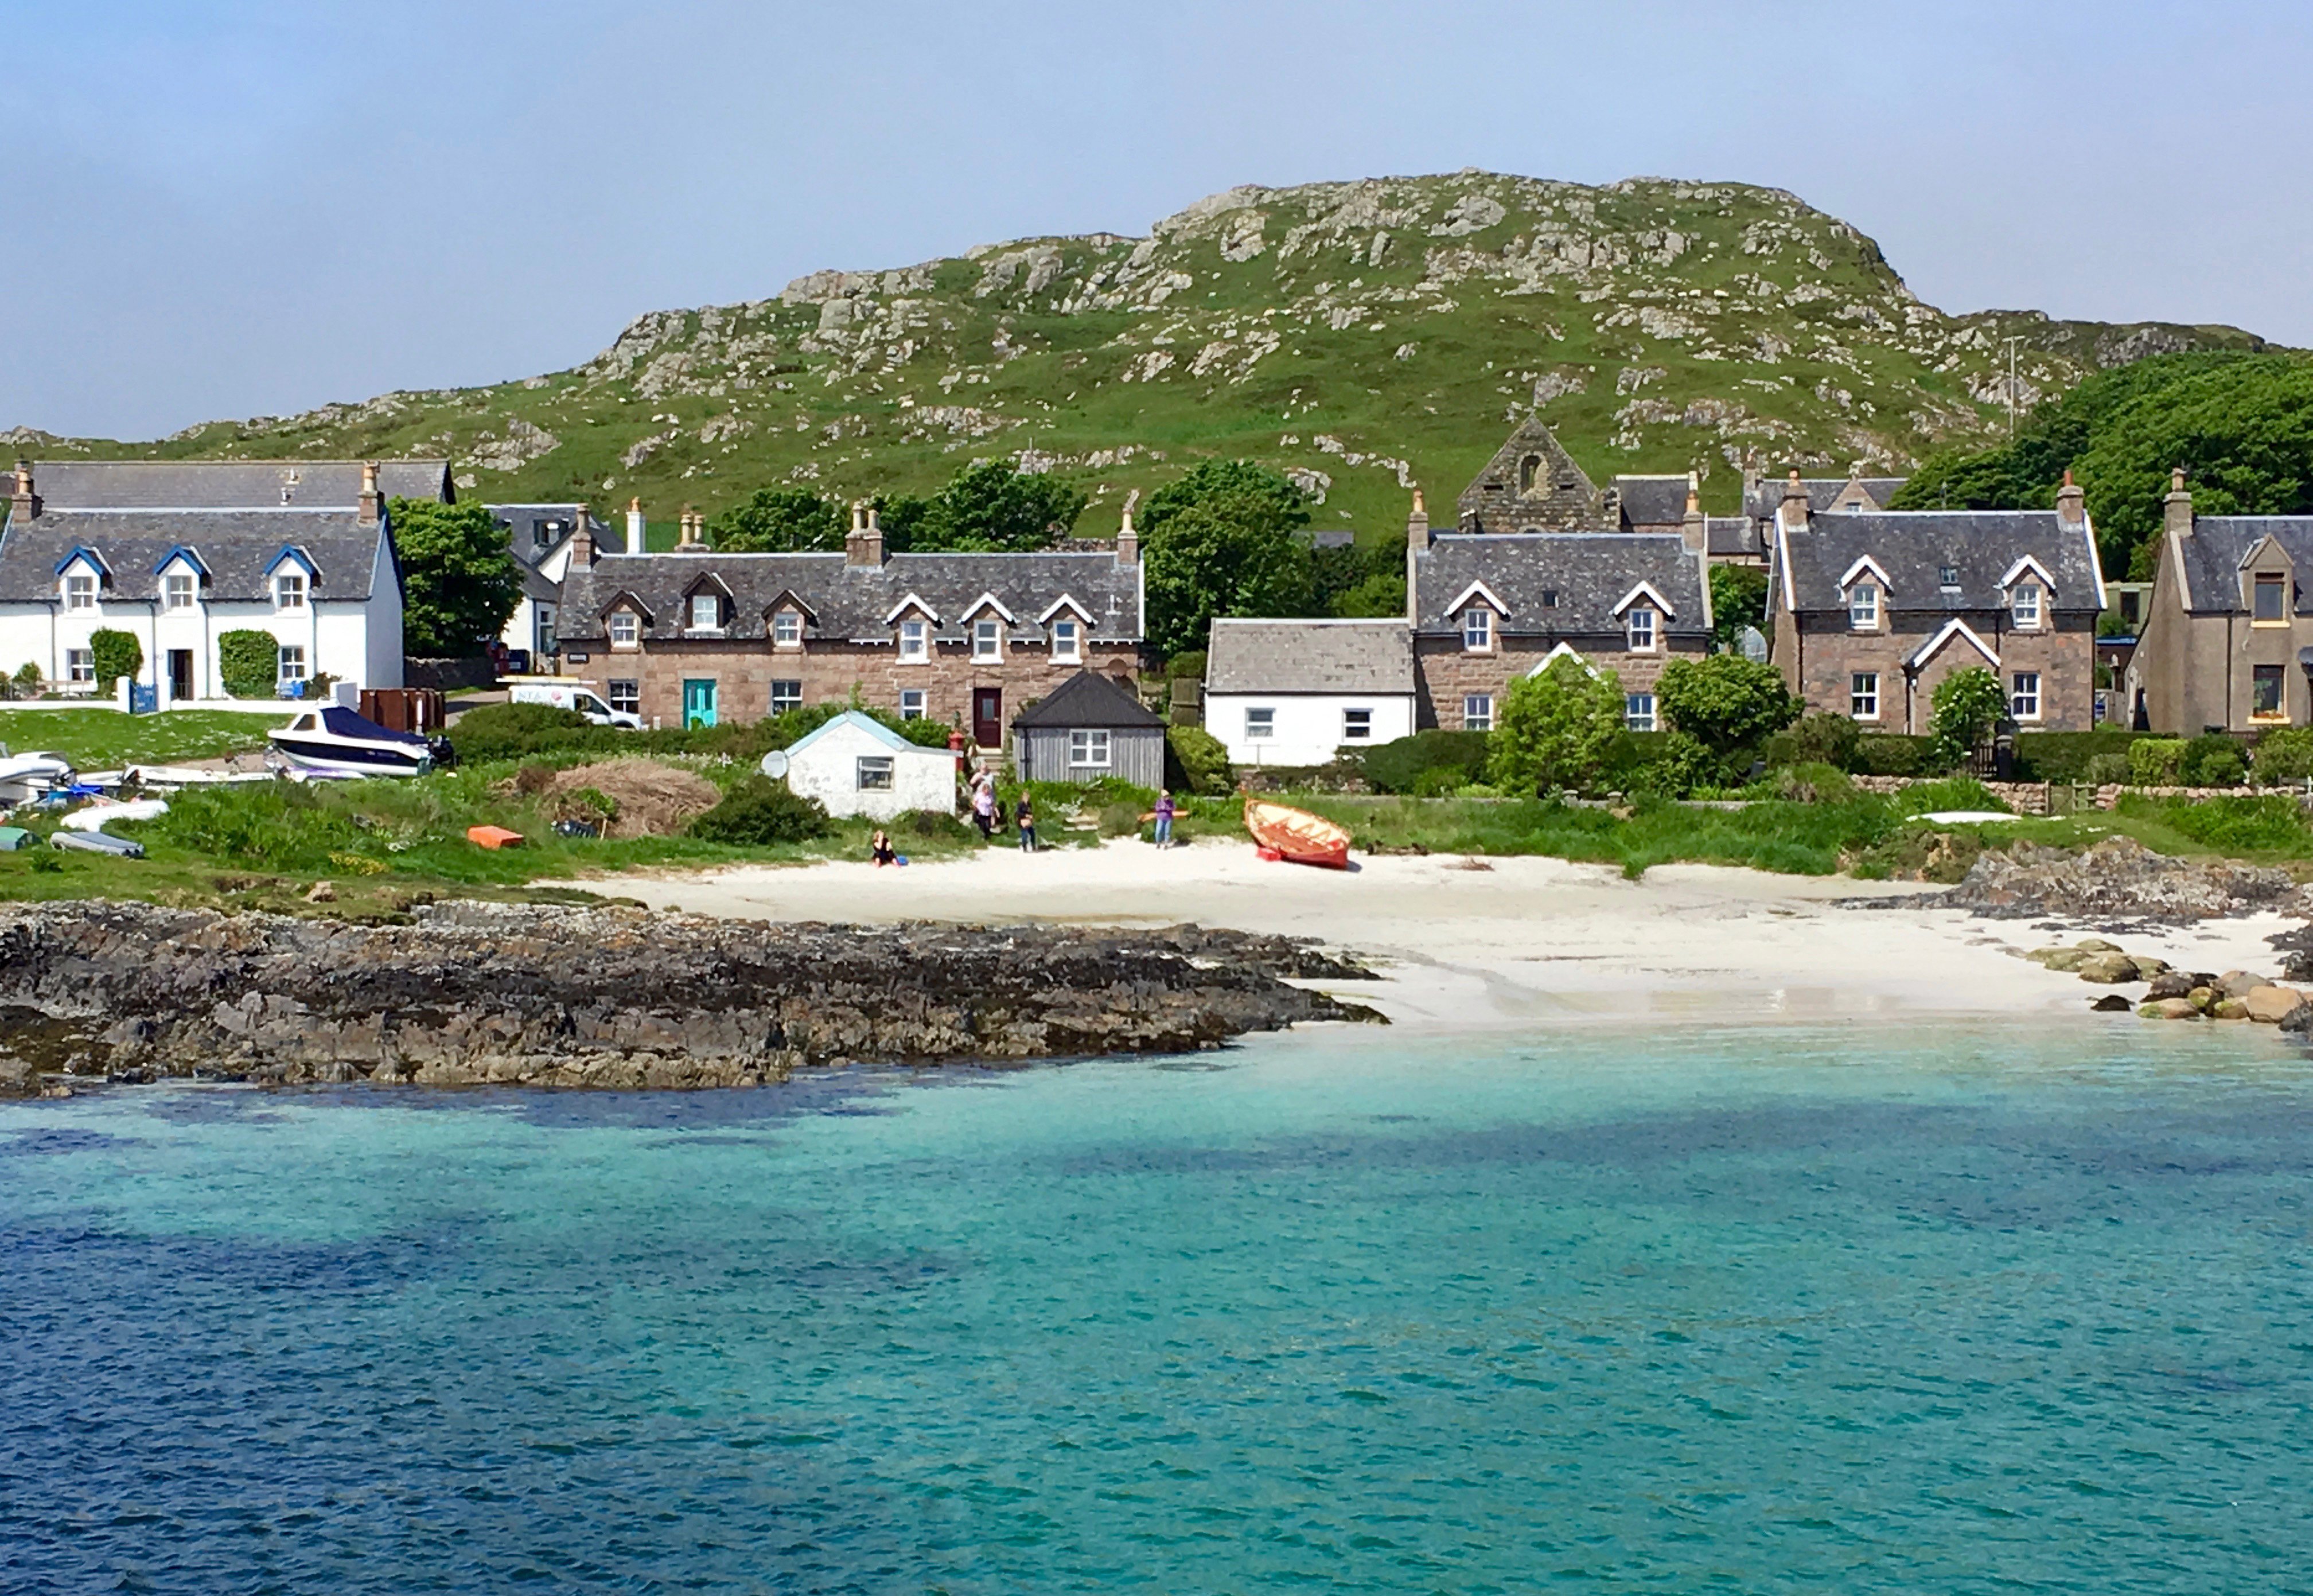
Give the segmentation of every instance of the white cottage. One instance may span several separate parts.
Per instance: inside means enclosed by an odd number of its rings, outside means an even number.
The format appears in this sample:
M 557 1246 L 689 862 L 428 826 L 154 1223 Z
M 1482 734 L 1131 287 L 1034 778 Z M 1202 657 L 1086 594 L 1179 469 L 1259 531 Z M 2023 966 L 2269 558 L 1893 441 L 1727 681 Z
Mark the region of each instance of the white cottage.
M 847 709 L 788 748 L 787 783 L 794 793 L 818 800 L 831 816 L 864 816 L 884 821 L 919 809 L 952 815 L 955 809 L 957 756 L 954 751 L 916 745 L 864 713 Z
M 43 502 L 31 468 L 19 467 L 0 548 L 0 670 L 13 675 L 28 662 L 61 690 L 96 692 L 94 634 L 123 631 L 136 639 L 144 660 L 136 679 L 164 702 L 229 697 L 224 656 L 248 654 L 240 635 L 257 635 L 260 676 L 285 695 L 322 674 L 358 688 L 396 688 L 402 682 L 402 587 L 391 532 L 373 467 L 354 507 L 50 507 Z
M 1326 764 L 1341 750 L 1364 748 L 1412 734 L 1415 725 L 1416 689 L 1411 627 L 1399 619 L 1214 619 L 1209 637 L 1204 691 L 1205 729 L 1224 743 L 1234 765 L 1301 767 Z
M 561 589 L 577 548 L 585 547 L 591 554 L 643 553 L 644 521 L 638 499 L 629 505 L 624 539 L 581 503 L 494 504 L 487 506 L 497 526 L 505 531 L 523 576 L 523 592 L 499 638 L 506 649 L 531 654 L 526 670 L 544 673 L 559 653 L 559 607 Z M 582 547 L 575 536 L 583 524 L 590 539 Z

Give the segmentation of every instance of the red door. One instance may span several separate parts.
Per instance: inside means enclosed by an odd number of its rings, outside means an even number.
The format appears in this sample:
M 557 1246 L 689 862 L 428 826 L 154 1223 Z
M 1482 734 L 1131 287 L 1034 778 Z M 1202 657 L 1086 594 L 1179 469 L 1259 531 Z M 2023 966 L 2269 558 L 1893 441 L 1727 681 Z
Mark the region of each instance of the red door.
M 995 688 L 976 688 L 973 692 L 973 734 L 976 744 L 982 748 L 999 748 L 1002 739 L 1001 689 Z

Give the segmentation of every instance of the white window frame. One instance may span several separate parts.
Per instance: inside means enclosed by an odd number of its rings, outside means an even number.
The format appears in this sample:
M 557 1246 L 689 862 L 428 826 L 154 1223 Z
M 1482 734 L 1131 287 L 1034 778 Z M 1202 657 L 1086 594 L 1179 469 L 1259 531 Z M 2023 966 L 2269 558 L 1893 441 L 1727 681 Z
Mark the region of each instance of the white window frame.
M 1109 769 L 1112 763 L 1112 735 L 1106 729 L 1072 729 L 1069 732 L 1069 764 L 1071 769 Z
M 2037 630 L 2041 626 L 2043 589 L 2036 581 L 2027 580 L 2018 583 L 2010 594 L 2010 611 L 2013 626 L 2019 630 Z
M 277 572 L 274 580 L 274 596 L 277 612 L 292 612 L 303 611 L 308 608 L 309 583 L 307 574 L 302 569 Z
M 717 632 L 723 629 L 720 596 L 712 591 L 703 590 L 692 592 L 686 601 L 688 630 L 696 633 Z M 708 618 L 701 620 L 702 608 Z
M 1863 581 L 1856 583 L 1849 592 L 1849 617 L 1851 631 L 1877 631 L 1880 623 L 1880 589 L 1876 582 Z
M 898 659 L 904 663 L 928 663 L 929 659 L 929 625 L 922 618 L 910 618 L 901 621 L 898 631 Z
M 895 771 L 895 758 L 890 755 L 861 755 L 855 759 L 855 790 L 862 792 L 888 792 L 893 789 Z
M 903 721 L 925 719 L 928 699 L 927 688 L 902 688 L 899 696 L 899 715 Z
M 1271 706 L 1248 706 L 1244 711 L 1244 737 L 1249 743 L 1275 741 L 1275 708 Z
M 1626 645 L 1629 652 L 1651 653 L 1657 650 L 1658 636 L 1658 615 L 1652 608 L 1645 605 L 1636 605 L 1625 614 Z
M 1851 671 L 1850 684 L 1850 718 L 1860 722 L 1877 722 L 1880 716 L 1880 677 L 1878 671 Z
M 1058 618 L 1051 624 L 1051 657 L 1055 662 L 1080 662 L 1082 655 L 1082 635 L 1081 623 L 1074 618 Z
M 163 602 L 165 609 L 171 612 L 190 610 L 196 607 L 198 601 L 198 579 L 191 572 L 172 571 L 165 574 L 163 581 Z
M 2041 719 L 2041 672 L 2036 671 L 2017 671 L 2011 674 L 2010 688 L 2010 714 L 2011 718 L 2019 722 Z
M 630 650 L 639 648 L 641 640 L 641 623 L 639 615 L 631 609 L 620 609 L 612 612 L 609 619 L 610 645 L 615 650 Z
M 977 663 L 1001 660 L 1001 622 L 994 618 L 982 618 L 973 621 L 972 659 Z
M 1630 732 L 1652 732 L 1658 729 L 1656 697 L 1652 692 L 1636 692 L 1625 694 L 1625 726 Z
M 92 648 L 69 648 L 65 651 L 66 656 L 66 681 L 73 684 L 94 684 L 95 671 Z
M 1463 725 L 1464 730 L 1491 732 L 1494 723 L 1494 699 L 1492 694 L 1464 694 L 1463 701 Z
M 1345 707 L 1342 711 L 1342 741 L 1371 741 L 1374 710 L 1369 707 Z
M 802 642 L 802 617 L 798 612 L 784 609 L 775 612 L 772 622 L 772 640 L 775 647 L 787 649 L 801 647 Z
M 638 715 L 640 700 L 640 679 L 610 679 L 606 684 L 606 695 L 611 709 L 615 712 Z
M 98 608 L 98 579 L 93 574 L 84 571 L 67 573 L 65 583 L 66 610 L 92 611 Z
M 1464 609 L 1462 618 L 1463 645 L 1465 653 L 1491 653 L 1494 647 L 1494 612 L 1485 606 L 1473 604 Z
M 800 680 L 774 680 L 770 686 L 770 709 L 773 715 L 801 707 L 803 703 L 803 683 Z M 791 693 L 781 690 L 791 689 Z
M 301 644 L 280 644 L 277 651 L 277 680 L 278 683 L 301 682 L 310 680 L 306 646 Z

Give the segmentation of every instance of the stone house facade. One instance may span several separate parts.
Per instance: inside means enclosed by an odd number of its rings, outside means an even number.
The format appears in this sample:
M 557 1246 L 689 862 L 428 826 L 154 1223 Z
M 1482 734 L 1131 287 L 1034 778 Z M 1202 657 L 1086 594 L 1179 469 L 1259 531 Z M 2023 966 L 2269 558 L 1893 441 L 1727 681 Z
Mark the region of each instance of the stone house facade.
M 1815 512 L 1804 481 L 1793 472 L 1774 522 L 1769 601 L 1771 657 L 1810 710 L 1845 715 L 1878 731 L 1918 734 L 1930 729 L 1933 689 L 1956 671 L 1981 665 L 2000 676 L 2014 721 L 2031 731 L 2088 731 L 2095 723 L 2095 626 L 2106 596 L 2093 532 L 2080 489 L 2067 482 L 2054 512 Z
M 2195 516 L 2181 470 L 2167 498 L 2156 573 L 2137 647 L 2122 677 L 2121 690 L 2130 719 L 2157 732 L 2189 736 L 2210 731 L 2246 732 L 2313 723 L 2313 516 Z
M 981 748 L 1001 747 L 1011 715 L 1085 669 L 1136 681 L 1144 656 L 1144 594 L 1137 540 L 1128 529 L 1111 548 L 1005 553 L 888 554 L 873 511 L 858 512 L 843 553 L 722 554 L 696 540 L 696 522 L 686 517 L 687 540 L 672 552 L 602 554 L 583 530 L 576 536 L 559 602 L 562 673 L 599 682 L 609 703 L 664 726 L 753 720 L 798 706 L 849 700 L 961 728 Z

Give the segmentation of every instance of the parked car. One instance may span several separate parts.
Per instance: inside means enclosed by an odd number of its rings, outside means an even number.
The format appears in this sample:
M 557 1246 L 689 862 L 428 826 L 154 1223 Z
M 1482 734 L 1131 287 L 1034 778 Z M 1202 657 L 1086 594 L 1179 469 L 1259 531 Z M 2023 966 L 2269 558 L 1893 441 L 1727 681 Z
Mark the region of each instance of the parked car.
M 638 731 L 644 728 L 638 715 L 612 709 L 590 683 L 582 681 L 516 682 L 510 687 L 510 702 L 541 704 L 577 712 L 594 723 Z

